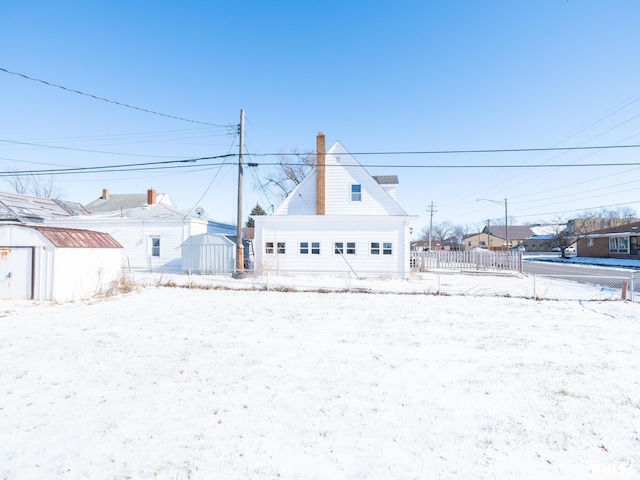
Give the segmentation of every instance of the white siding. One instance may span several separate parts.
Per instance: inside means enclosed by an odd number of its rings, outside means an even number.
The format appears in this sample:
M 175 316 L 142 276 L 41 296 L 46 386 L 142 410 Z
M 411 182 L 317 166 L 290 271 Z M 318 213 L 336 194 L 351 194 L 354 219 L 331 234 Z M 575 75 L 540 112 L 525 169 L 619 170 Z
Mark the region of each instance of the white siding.
M 122 253 L 122 266 L 136 270 L 145 270 L 173 272 L 180 272 L 182 251 L 181 245 L 191 235 L 206 233 L 207 229 L 207 220 L 188 217 L 184 222 L 179 219 L 160 219 L 154 218 L 138 219 L 124 218 L 118 219 L 87 216 L 53 222 L 48 223 L 52 225 L 86 229 L 108 233 L 123 246 Z M 151 237 L 160 237 L 160 257 L 151 257 Z
M 408 243 L 408 228 L 404 217 L 349 217 L 343 216 L 339 218 L 318 216 L 313 217 L 301 216 L 290 217 L 275 216 L 256 217 L 256 232 L 261 232 L 255 238 L 256 269 L 259 273 L 272 272 L 290 273 L 295 272 L 322 272 L 330 274 L 354 274 L 358 276 L 374 275 L 379 276 L 408 276 L 409 268 L 409 258 L 405 243 Z M 320 255 L 300 254 L 300 242 L 320 242 Z M 336 254 L 334 248 L 335 242 L 343 242 L 346 251 L 347 242 L 356 242 L 356 255 L 346 254 L 342 255 Z M 392 255 L 371 254 L 371 242 L 379 242 L 381 250 L 383 242 L 390 242 L 392 246 Z M 286 250 L 284 254 L 266 254 L 265 249 L 267 242 L 273 242 L 277 252 L 277 242 L 284 242 Z
M 56 248 L 54 254 L 54 267 L 51 297 L 59 301 L 66 301 L 90 297 L 103 292 L 108 289 L 111 284 L 118 279 L 121 274 L 121 249 L 117 248 Z
M 105 287 L 118 277 L 121 271 L 120 257 L 122 248 L 57 248 L 36 230 L 31 228 L 14 225 L 0 227 L 0 243 L 9 246 L 29 246 L 34 248 L 33 276 L 33 300 L 48 300 L 65 301 L 90 297 L 98 292 L 101 287 Z
M 409 265 L 409 225 L 415 217 L 408 216 L 390 194 L 395 194 L 395 186 L 389 193 L 370 175 L 340 143 L 336 142 L 326 154 L 325 215 L 316 215 L 316 171 L 305 178 L 271 216 L 254 216 L 256 224 L 254 246 L 256 272 L 261 273 L 275 271 L 285 273 L 293 272 L 368 275 L 386 275 L 408 278 L 410 270 Z M 392 255 L 371 255 L 371 242 L 390 242 L 392 246 Z M 356 255 L 334 253 L 334 242 L 356 242 Z M 320 242 L 321 254 L 300 254 L 300 242 Z M 266 242 L 274 242 L 274 249 L 279 241 L 285 243 L 286 253 L 265 253 Z M 361 185 L 361 201 L 352 201 L 351 185 Z
M 316 178 L 315 171 L 308 175 L 298 186 L 293 194 L 280 205 L 277 211 L 277 214 L 282 215 L 316 215 Z
M 336 142 L 326 154 L 326 164 L 325 211 L 326 215 L 407 215 L 404 211 L 395 201 L 392 197 L 355 159 L 340 143 Z M 316 173 L 314 169 L 298 186 L 276 210 L 274 215 L 316 215 Z M 354 183 L 362 186 L 362 199 L 358 202 L 351 202 L 351 187 Z

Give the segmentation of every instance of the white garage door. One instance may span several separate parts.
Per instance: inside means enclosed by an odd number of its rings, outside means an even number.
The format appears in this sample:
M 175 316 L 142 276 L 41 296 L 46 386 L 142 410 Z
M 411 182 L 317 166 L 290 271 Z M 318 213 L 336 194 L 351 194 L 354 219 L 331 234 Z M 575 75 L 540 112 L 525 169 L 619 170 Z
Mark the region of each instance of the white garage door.
M 22 300 L 27 299 L 32 299 L 32 269 L 33 249 L 28 247 L 0 248 L 0 299 Z

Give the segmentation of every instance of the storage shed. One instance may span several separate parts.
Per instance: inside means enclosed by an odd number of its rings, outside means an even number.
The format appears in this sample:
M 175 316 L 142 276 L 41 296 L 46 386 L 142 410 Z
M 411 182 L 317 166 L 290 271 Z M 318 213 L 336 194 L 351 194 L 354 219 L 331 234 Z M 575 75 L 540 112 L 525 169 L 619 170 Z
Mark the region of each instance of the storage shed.
M 189 237 L 182 245 L 182 271 L 186 273 L 195 274 L 219 274 L 232 273 L 235 267 L 236 251 L 236 244 L 226 236 L 221 234 L 206 233 Z
M 92 231 L 31 225 L 8 224 L 0 226 L 0 299 L 23 300 L 45 300 L 66 301 L 90 297 L 108 287 L 121 273 L 121 245 L 108 234 Z

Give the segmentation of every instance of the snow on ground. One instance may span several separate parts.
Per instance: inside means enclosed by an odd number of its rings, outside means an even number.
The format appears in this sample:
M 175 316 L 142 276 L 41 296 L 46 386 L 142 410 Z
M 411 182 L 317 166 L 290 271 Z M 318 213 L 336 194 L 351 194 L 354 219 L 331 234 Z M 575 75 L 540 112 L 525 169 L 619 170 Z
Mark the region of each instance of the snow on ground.
M 125 295 L 66 304 L 14 302 L 0 304 L 0 479 L 209 479 L 213 478 L 356 479 L 445 479 L 564 478 L 573 479 L 640 478 L 640 378 L 636 370 L 640 336 L 638 304 L 618 301 L 540 301 L 502 296 L 503 285 L 520 279 L 512 277 L 484 277 L 483 284 L 498 295 L 437 296 L 412 293 L 414 282 L 381 281 L 359 284 L 348 293 L 289 292 L 260 290 L 206 289 L 155 287 L 151 278 L 140 276 L 150 285 Z M 346 279 L 314 279 L 296 283 L 315 287 L 320 283 L 346 289 Z M 400 291 L 403 285 L 411 295 L 358 293 L 362 291 Z M 467 276 L 450 276 L 450 283 L 467 282 Z M 245 278 L 236 287 L 259 281 Z M 154 279 L 175 282 L 178 277 Z
M 556 262 L 574 265 L 611 267 L 640 270 L 640 260 L 634 259 L 612 258 L 586 257 L 571 257 L 567 259 L 562 258 L 560 254 L 552 255 L 531 255 L 525 254 L 525 260 L 552 262 Z

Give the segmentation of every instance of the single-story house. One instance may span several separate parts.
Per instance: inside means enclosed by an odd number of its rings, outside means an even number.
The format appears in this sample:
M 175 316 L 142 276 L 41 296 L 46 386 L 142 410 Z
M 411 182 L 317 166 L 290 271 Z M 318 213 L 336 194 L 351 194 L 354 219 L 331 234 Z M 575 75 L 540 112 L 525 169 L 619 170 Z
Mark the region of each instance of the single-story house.
M 580 238 L 577 243 L 578 256 L 587 257 L 614 258 L 626 258 L 639 259 L 638 241 L 640 234 L 640 222 L 634 222 L 609 228 L 593 231 Z
M 0 224 L 0 299 L 25 300 L 45 300 L 66 301 L 90 297 L 107 289 L 121 274 L 121 245 L 108 234 L 92 231 L 21 224 Z
M 192 235 L 207 233 L 208 223 L 207 219 L 191 214 L 165 203 L 156 203 L 130 209 L 108 212 L 80 217 L 52 220 L 48 224 L 73 228 L 83 228 L 108 233 L 123 246 L 122 257 L 123 267 L 128 269 L 158 272 L 177 273 L 181 272 L 182 244 Z
M 365 170 L 339 141 L 326 152 L 325 135 L 321 132 L 316 139 L 316 168 L 304 178 L 271 215 L 254 216 L 255 228 L 255 271 L 262 274 L 273 272 L 286 274 L 307 273 L 342 274 L 359 276 L 388 276 L 408 278 L 410 273 L 410 225 L 418 217 L 409 215 L 396 203 L 397 175 L 387 175 L 376 179 Z
M 531 227 L 510 225 L 506 229 L 504 225 L 499 225 L 495 226 L 485 226 L 483 230 L 479 233 L 468 235 L 463 238 L 464 249 L 468 250 L 472 248 L 481 248 L 495 251 L 506 250 L 513 247 L 520 246 L 525 246 L 526 240 L 530 238 L 533 234 Z M 508 237 L 508 246 L 507 243 L 507 235 Z

